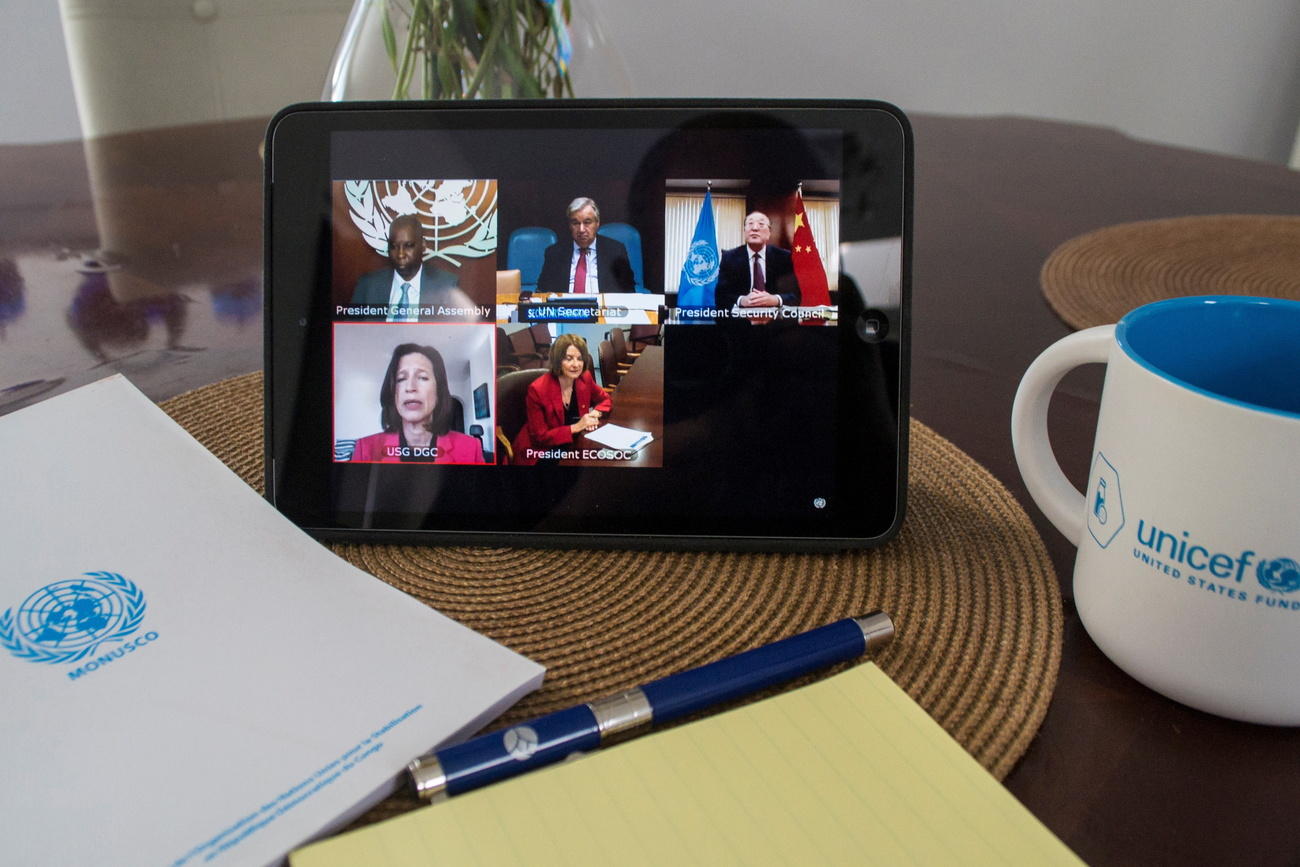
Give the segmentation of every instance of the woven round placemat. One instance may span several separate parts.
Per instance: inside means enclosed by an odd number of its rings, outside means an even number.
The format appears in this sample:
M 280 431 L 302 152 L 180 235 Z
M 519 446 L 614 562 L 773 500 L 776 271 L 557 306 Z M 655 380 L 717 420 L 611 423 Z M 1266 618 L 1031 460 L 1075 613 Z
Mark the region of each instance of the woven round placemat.
M 1216 294 L 1268 296 L 1300 300 L 1300 216 L 1256 215 L 1216 215 L 1165 219 L 1114 225 L 1072 239 L 1053 250 L 1042 267 L 1040 282 L 1044 296 L 1060 318 L 1076 329 L 1117 322 L 1128 311 L 1150 302 L 1187 295 Z
M 892 613 L 898 630 L 895 640 L 876 661 L 994 776 L 1003 777 L 1027 747 L 1045 714 L 1057 676 L 1062 640 L 1061 598 L 1053 568 L 1035 527 L 1005 487 L 964 453 L 920 423 L 912 422 L 908 516 L 900 536 L 878 549 L 820 554 L 708 553 L 333 544 L 338 556 L 547 667 L 546 683 L 496 722 L 500 726 L 556 710 L 876 607 Z M 255 489 L 262 491 L 262 377 L 258 372 L 199 389 L 163 403 L 163 408 Z M 418 805 L 401 793 L 373 809 L 362 821 L 380 820 Z

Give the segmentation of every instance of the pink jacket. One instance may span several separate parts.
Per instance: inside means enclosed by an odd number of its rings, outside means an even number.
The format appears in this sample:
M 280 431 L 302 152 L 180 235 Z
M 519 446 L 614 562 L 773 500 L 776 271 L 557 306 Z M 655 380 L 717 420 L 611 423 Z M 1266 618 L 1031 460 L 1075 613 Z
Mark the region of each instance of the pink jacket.
M 436 439 L 437 457 L 430 462 L 440 464 L 484 464 L 482 445 L 477 438 L 454 431 L 449 431 Z M 351 462 L 400 462 L 401 458 L 397 452 L 400 446 L 399 433 L 393 432 L 375 434 L 358 439 L 351 458 Z

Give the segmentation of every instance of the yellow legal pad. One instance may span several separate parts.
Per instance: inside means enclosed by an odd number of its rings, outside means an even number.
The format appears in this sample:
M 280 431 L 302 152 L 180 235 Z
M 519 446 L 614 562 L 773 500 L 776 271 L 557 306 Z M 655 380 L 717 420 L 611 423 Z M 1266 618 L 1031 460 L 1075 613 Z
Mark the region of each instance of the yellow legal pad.
M 727 864 L 1075 864 L 1082 863 L 876 666 L 868 662 L 818 683 L 693 723 L 657 733 L 480 790 L 297 851 L 290 857 L 293 867 L 456 864 L 692 863 Z

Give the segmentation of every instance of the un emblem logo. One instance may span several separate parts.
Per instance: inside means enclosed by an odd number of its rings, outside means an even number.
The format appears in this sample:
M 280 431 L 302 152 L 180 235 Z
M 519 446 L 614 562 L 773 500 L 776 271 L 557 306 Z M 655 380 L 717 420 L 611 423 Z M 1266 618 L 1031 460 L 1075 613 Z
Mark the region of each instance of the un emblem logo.
M 496 255 L 497 245 L 497 217 L 498 201 L 496 180 L 438 179 L 397 181 L 381 180 L 351 180 L 342 182 L 352 221 L 375 252 L 386 258 L 390 225 L 397 216 L 414 214 L 420 219 L 426 249 L 425 260 L 438 258 L 456 267 L 461 266 L 460 258 L 479 258 Z
M 1300 589 L 1300 563 L 1287 558 L 1280 558 L 1263 562 L 1258 563 L 1256 570 L 1257 579 L 1262 586 L 1271 591 L 1282 593 L 1289 593 Z
M 533 728 L 526 726 L 517 726 L 506 731 L 503 736 L 503 745 L 510 756 L 517 761 L 524 761 L 530 758 L 537 751 L 539 743 L 539 736 Z
M 80 578 L 54 582 L 34 592 L 15 609 L 7 609 L 0 617 L 0 644 L 16 657 L 30 661 L 55 664 L 74 662 L 93 654 L 104 642 L 126 638 L 139 628 L 146 607 L 142 591 L 131 581 L 116 573 L 106 572 L 89 572 Z
M 713 245 L 705 240 L 696 240 L 692 244 L 688 252 L 685 270 L 685 275 L 688 282 L 695 286 L 704 286 L 717 280 L 719 268 L 719 261 L 717 252 Z

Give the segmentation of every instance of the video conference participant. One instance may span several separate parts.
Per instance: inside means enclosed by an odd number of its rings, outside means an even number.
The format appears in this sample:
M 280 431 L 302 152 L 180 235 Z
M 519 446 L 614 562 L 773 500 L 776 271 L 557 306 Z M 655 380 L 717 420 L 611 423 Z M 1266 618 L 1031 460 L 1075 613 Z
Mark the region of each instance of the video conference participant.
M 433 347 L 407 343 L 395 347 L 380 388 L 379 399 L 383 432 L 357 439 L 351 460 L 357 462 L 484 463 L 481 443 L 478 439 L 451 429 L 451 417 L 454 407 L 448 386 L 445 365 L 440 353 Z
M 538 462 L 536 455 L 529 455 L 529 451 L 563 448 L 573 442 L 576 436 L 597 429 L 603 414 L 607 414 L 612 408 L 612 397 L 595 381 L 592 371 L 593 364 L 585 339 L 572 333 L 560 335 L 553 343 L 550 351 L 548 372 L 540 376 L 530 385 L 526 397 L 526 423 L 512 444 L 516 464 L 531 465 Z
M 473 303 L 458 287 L 454 276 L 424 261 L 425 246 L 421 224 L 417 216 L 408 214 L 395 218 L 390 226 L 387 251 L 391 266 L 370 272 L 359 277 L 350 302 L 355 306 L 387 306 L 390 311 L 386 319 L 391 322 L 412 322 L 421 320 L 464 318 L 463 314 L 450 316 L 428 315 L 421 317 L 420 308 L 437 310 L 440 306 L 461 311 L 472 309 Z
M 564 294 L 571 293 L 580 294 L 604 292 L 631 293 L 635 291 L 635 280 L 626 248 L 620 241 L 597 235 L 600 224 L 599 208 L 591 198 L 578 197 L 569 204 L 567 214 L 572 242 L 558 242 L 546 248 L 537 286 L 537 292 Z
M 746 217 L 744 225 L 745 245 L 724 251 L 720 259 L 715 301 L 718 308 L 797 306 L 800 300 L 799 286 L 794 272 L 791 253 L 787 250 L 768 245 L 772 226 L 766 214 L 756 211 Z

